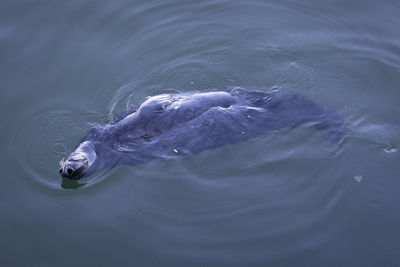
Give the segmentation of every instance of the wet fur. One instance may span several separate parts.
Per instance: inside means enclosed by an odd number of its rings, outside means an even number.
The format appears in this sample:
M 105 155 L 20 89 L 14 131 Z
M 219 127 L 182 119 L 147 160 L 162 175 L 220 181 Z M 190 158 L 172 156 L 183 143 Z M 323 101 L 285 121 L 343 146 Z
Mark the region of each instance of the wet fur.
M 329 140 L 336 143 L 340 142 L 345 134 L 343 120 L 333 111 L 319 105 L 304 97 L 285 90 L 270 90 L 269 92 L 253 91 L 238 88 L 229 92 L 187 93 L 171 95 L 161 95 L 149 98 L 135 111 L 113 122 L 93 127 L 82 142 L 88 142 L 93 148 L 97 157 L 82 174 L 89 175 L 98 170 L 120 164 L 128 164 L 132 165 L 163 157 L 173 157 L 201 152 L 201 151 L 229 144 L 240 142 L 284 128 L 297 126 L 304 123 L 312 124 Z M 67 160 L 60 165 L 66 165 Z

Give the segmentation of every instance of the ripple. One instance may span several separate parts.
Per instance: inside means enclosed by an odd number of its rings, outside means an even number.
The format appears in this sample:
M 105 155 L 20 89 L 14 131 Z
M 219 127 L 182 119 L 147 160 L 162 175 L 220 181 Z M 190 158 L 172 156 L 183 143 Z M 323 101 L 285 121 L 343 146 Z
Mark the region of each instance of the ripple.
M 147 197 L 140 202 L 148 210 L 145 222 L 163 232 L 179 231 L 183 233 L 182 240 L 189 244 L 195 240 L 204 246 L 208 244 L 225 246 L 233 243 L 237 244 L 250 240 L 256 241 L 278 239 L 284 237 L 293 241 L 283 247 L 268 246 L 268 250 L 281 255 L 297 250 L 308 234 L 320 231 L 322 238 L 310 242 L 309 246 L 316 246 L 330 234 L 340 228 L 336 225 L 333 230 L 329 221 L 340 205 L 345 191 L 339 179 L 332 179 L 331 174 L 333 170 L 338 169 L 339 163 L 326 163 L 331 161 L 331 152 L 325 150 L 315 149 L 325 146 L 317 136 L 309 136 L 305 128 L 259 137 L 249 141 L 202 152 L 196 155 L 163 162 L 157 164 L 157 171 L 152 171 L 147 168 L 148 172 L 145 176 L 155 176 L 162 172 L 169 176 L 185 177 L 158 182 L 163 183 L 157 191 L 146 192 Z M 212 235 L 203 236 L 210 224 L 222 231 Z M 302 232 L 305 237 L 302 241 L 291 239 L 291 234 Z M 229 220 L 229 228 L 234 231 L 233 235 L 226 236 L 223 230 Z M 176 190 L 178 186 L 187 188 L 188 192 Z M 297 220 L 288 220 L 292 215 Z M 175 253 L 167 248 L 166 253 Z M 187 204 L 180 203 L 183 198 Z M 163 224 L 158 223 L 161 217 Z M 210 198 L 204 199 L 204 194 Z M 183 249 L 182 253 L 188 252 Z M 292 173 L 296 169 L 296 174 Z
M 94 175 L 87 179 L 77 182 L 67 181 L 61 178 L 57 171 L 60 159 L 68 157 L 73 148 L 78 144 L 80 139 L 85 135 L 90 126 L 87 122 L 95 119 L 99 120 L 100 116 L 97 114 L 90 114 L 77 111 L 71 111 L 52 107 L 40 110 L 28 117 L 18 125 L 14 134 L 12 142 L 10 142 L 8 149 L 13 158 L 13 163 L 19 167 L 15 168 L 21 174 L 18 176 L 28 182 L 33 181 L 43 186 L 55 189 L 86 187 L 94 184 L 104 178 L 102 173 Z
M 360 119 L 352 124 L 353 132 L 353 136 L 360 141 L 371 143 L 379 146 L 384 152 L 389 153 L 393 153 L 397 152 L 397 145 L 400 141 L 398 137 L 400 132 L 400 127 L 394 124 L 378 124 L 367 121 L 363 119 Z

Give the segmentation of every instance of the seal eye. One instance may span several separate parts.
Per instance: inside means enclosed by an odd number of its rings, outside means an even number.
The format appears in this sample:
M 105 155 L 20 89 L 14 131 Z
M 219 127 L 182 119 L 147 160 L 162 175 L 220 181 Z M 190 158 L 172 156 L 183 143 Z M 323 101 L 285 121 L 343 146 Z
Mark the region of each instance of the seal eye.
M 73 169 L 69 168 L 68 167 L 67 172 L 70 176 L 73 172 Z

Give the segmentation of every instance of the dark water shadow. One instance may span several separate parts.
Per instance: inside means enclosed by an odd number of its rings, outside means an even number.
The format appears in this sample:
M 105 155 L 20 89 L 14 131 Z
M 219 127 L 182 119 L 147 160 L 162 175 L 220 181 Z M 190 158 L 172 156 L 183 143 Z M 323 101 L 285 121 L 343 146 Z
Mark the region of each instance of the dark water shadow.
M 79 188 L 87 184 L 85 183 L 81 183 L 77 181 L 64 178 L 62 178 L 61 185 L 62 188 L 65 189 L 72 189 L 74 190 Z

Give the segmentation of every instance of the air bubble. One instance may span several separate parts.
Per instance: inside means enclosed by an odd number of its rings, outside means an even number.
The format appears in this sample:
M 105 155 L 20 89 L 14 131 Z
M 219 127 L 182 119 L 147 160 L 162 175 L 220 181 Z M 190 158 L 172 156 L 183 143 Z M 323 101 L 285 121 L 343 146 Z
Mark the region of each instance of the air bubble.
M 388 153 L 393 153 L 397 152 L 397 148 L 393 145 L 387 145 L 384 149 L 385 152 Z

